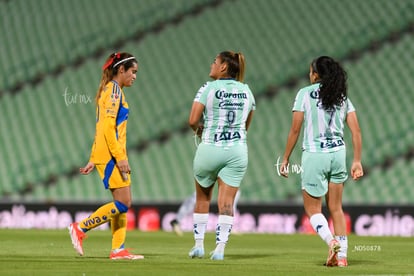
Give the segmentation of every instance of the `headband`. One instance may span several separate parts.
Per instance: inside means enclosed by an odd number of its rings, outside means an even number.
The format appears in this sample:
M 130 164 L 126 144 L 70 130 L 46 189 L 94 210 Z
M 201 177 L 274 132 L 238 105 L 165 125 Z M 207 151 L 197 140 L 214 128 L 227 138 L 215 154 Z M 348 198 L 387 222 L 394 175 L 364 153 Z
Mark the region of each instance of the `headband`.
M 114 68 L 120 64 L 129 60 L 135 59 L 135 57 L 133 56 L 126 58 L 119 61 L 113 65 L 113 69 Z
M 121 53 L 116 53 L 103 65 L 102 69 L 103 71 L 107 69 L 107 68 L 111 66 L 114 61 L 115 58 L 120 58 Z M 121 60 L 116 63 L 111 67 L 114 68 L 120 64 L 126 61 L 133 59 L 135 59 L 136 58 L 132 56 Z

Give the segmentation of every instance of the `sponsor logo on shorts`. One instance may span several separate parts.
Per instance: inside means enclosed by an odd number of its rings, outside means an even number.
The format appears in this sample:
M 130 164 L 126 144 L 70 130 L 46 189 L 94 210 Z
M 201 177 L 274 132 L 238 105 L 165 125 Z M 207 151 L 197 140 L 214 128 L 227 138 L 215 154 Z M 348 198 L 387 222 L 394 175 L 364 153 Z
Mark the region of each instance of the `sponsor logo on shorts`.
M 306 183 L 306 186 L 315 187 L 317 187 L 317 184 L 311 183 Z

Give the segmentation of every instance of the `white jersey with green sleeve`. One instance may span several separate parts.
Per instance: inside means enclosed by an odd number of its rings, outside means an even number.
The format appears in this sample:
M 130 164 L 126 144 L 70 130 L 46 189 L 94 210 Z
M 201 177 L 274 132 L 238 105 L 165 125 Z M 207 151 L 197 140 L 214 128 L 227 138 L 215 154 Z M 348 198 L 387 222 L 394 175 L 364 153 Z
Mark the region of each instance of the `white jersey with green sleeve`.
M 232 79 L 221 79 L 205 83 L 198 91 L 195 97 L 194 101 L 199 102 L 205 106 L 203 114 L 204 124 L 204 128 L 202 136 L 202 142 L 219 146 L 230 146 L 239 143 L 246 143 L 246 121 L 251 110 L 255 110 L 255 99 L 248 85 Z
M 322 105 L 319 99 L 319 83 L 316 83 L 300 89 L 296 96 L 292 111 L 304 112 L 304 136 L 302 148 L 304 151 L 311 152 L 333 152 L 345 148 L 345 143 L 343 137 L 344 124 L 348 113 L 355 111 L 355 109 L 349 98 L 340 106 L 337 106 L 331 110 L 326 110 L 322 108 Z

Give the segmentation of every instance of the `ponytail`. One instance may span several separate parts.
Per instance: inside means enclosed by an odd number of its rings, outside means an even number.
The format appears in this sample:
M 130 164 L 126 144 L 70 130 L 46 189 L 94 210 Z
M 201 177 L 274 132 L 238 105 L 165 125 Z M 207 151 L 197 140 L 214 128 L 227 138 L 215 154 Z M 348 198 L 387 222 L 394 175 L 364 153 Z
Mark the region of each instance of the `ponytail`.
M 243 82 L 244 78 L 245 70 L 245 59 L 243 54 L 239 52 L 240 53 L 236 53 L 236 58 L 238 59 L 239 67 L 239 71 L 237 75 L 236 76 L 236 80 L 240 81 L 238 82 Z
M 324 109 L 329 110 L 336 106 L 340 106 L 346 101 L 347 97 L 347 76 L 346 72 L 339 63 L 330 57 L 325 56 L 321 56 L 313 61 L 311 64 L 313 71 L 317 73 L 320 79 L 320 85 L 319 98 Z
M 238 82 L 243 82 L 244 78 L 245 70 L 245 60 L 244 55 L 240 52 L 236 53 L 232 51 L 224 51 L 219 54 L 223 62 L 227 63 L 227 73 L 228 73 L 230 77 L 235 78 Z
M 112 70 L 109 70 L 107 69 L 103 71 L 101 79 L 95 99 L 97 105 L 98 103 L 98 102 L 102 92 L 104 89 L 107 83 L 108 83 L 113 79 Z

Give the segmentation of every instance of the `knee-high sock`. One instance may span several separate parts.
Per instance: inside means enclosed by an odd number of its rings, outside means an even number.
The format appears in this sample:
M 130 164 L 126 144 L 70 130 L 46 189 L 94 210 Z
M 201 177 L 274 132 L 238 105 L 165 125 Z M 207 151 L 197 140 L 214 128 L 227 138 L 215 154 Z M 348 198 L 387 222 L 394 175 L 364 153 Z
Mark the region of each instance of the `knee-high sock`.
M 111 202 L 104 205 L 99 208 L 87 218 L 83 220 L 79 223 L 80 228 L 85 232 L 86 232 L 102 224 L 107 222 L 113 218 L 115 216 L 122 212 L 125 212 L 129 209 L 125 205 L 118 201 L 113 201 L 115 202 Z
M 194 226 L 193 230 L 195 243 L 195 246 L 200 247 L 204 247 L 204 240 L 205 232 L 207 227 L 208 219 L 209 214 L 207 212 L 206 214 L 202 213 L 194 213 L 193 216 L 193 220 Z
M 127 217 L 126 213 L 121 213 L 113 217 L 111 221 L 112 239 L 112 250 L 120 249 L 124 248 L 125 239 L 126 237 L 126 233 Z
M 218 220 L 218 222 L 216 228 L 216 247 L 215 251 L 223 253 L 225 248 L 226 242 L 227 244 L 232 229 L 233 221 L 233 216 L 223 215 L 219 215 Z
M 326 243 L 328 246 L 333 237 L 333 236 L 329 228 L 328 223 L 324 215 L 320 213 L 316 214 L 315 214 L 310 217 L 310 222 L 313 228 L 317 233 Z
M 335 239 L 338 240 L 341 246 L 340 250 L 338 254 L 338 258 L 346 258 L 347 256 L 348 245 L 348 241 L 347 236 L 335 236 Z

